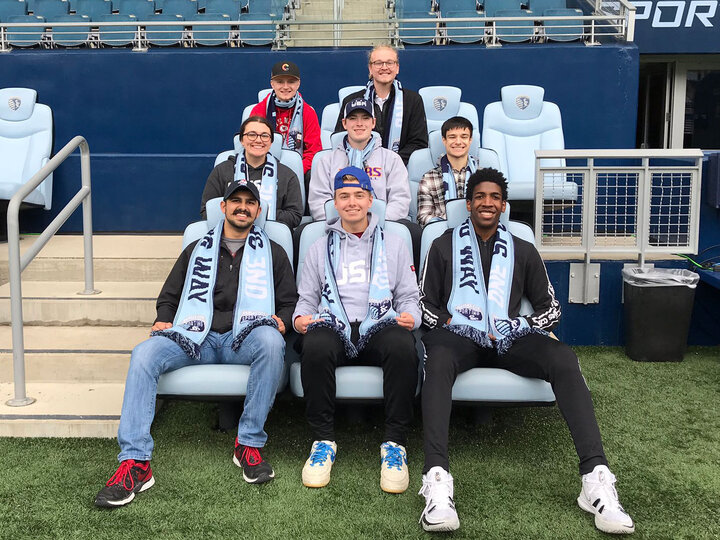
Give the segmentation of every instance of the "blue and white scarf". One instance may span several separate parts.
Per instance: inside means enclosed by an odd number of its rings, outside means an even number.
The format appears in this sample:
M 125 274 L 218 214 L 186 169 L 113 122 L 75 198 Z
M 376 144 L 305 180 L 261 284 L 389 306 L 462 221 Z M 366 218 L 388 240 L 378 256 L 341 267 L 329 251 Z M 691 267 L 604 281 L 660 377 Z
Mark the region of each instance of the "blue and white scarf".
M 392 112 L 388 120 L 389 130 L 387 125 L 384 132 L 388 135 L 385 147 L 397 153 L 399 150 L 402 127 L 403 115 L 403 93 L 401 83 L 397 80 L 393 80 L 393 86 L 395 91 L 394 96 Z M 373 81 L 369 79 L 364 95 L 364 99 L 368 100 L 374 107 L 376 94 Z
M 258 186 L 262 206 L 267 208 L 267 220 L 276 220 L 277 197 L 278 181 L 277 177 L 278 163 L 276 159 L 272 154 L 268 153 L 266 157 L 266 161 L 263 167 L 261 180 Z M 248 171 L 248 167 L 245 158 L 245 151 L 236 155 L 236 161 L 234 175 L 234 181 L 241 181 L 250 182 Z
M 171 328 L 152 332 L 151 336 L 164 336 L 174 341 L 193 359 L 200 360 L 200 347 L 210 330 L 213 314 L 213 302 L 218 260 L 224 221 L 222 221 L 199 241 L 192 252 L 178 308 Z M 277 323 L 272 317 L 274 310 L 274 287 L 270 241 L 264 230 L 253 225 L 247 237 L 239 273 L 238 293 L 233 320 L 233 335 L 232 350 L 237 351 L 245 338 L 255 327 L 268 325 L 277 328 Z
M 271 123 L 275 126 L 277 125 L 277 115 L 276 108 L 294 108 L 288 130 L 283 139 L 283 143 L 282 148 L 295 151 L 302 155 L 304 150 L 303 133 L 303 108 L 304 102 L 300 93 L 298 91 L 294 97 L 287 101 L 279 100 L 273 90 L 266 102 L 266 118 L 271 119 Z
M 514 244 L 512 236 L 503 224 L 499 224 L 492 257 L 487 290 L 485 284 L 477 239 L 472 223 L 469 218 L 453 230 L 452 244 L 453 256 L 453 286 L 447 306 L 452 318 L 445 328 L 459 335 L 470 339 L 481 347 L 495 347 L 500 355 L 504 354 L 510 347 L 515 339 L 534 332 L 545 333 L 538 329 L 532 328 L 524 317 L 509 318 L 508 309 L 514 269 Z M 496 337 L 495 341 L 490 340 L 489 333 Z
M 446 201 L 452 200 L 460 197 L 464 197 L 465 193 L 459 194 L 457 192 L 457 187 L 452 167 L 448 159 L 446 154 L 441 157 L 440 164 L 442 172 L 444 196 Z M 469 155 L 465 173 L 466 176 L 464 185 L 466 186 L 467 178 L 478 169 L 473 157 Z
M 392 295 L 389 284 L 386 248 L 383 228 L 377 227 L 373 236 L 369 294 L 368 295 L 368 311 L 359 328 L 360 338 L 356 347 L 352 342 L 350 322 L 341 301 L 335 275 L 335 270 L 339 262 L 341 246 L 340 234 L 336 231 L 330 231 L 327 236 L 327 250 L 325 260 L 325 272 L 326 280 L 322 287 L 320 312 L 312 317 L 321 320 L 308 326 L 308 330 L 317 327 L 328 327 L 337 332 L 343 343 L 348 358 L 356 358 L 366 345 L 372 336 L 385 327 L 396 323 L 397 314 L 392 305 Z
M 376 132 L 372 132 L 372 135 L 365 148 L 360 150 L 354 148 L 350 145 L 347 134 L 343 140 L 343 146 L 348 158 L 348 165 L 356 167 L 365 170 L 368 168 L 367 161 L 370 155 L 375 148 L 381 136 Z

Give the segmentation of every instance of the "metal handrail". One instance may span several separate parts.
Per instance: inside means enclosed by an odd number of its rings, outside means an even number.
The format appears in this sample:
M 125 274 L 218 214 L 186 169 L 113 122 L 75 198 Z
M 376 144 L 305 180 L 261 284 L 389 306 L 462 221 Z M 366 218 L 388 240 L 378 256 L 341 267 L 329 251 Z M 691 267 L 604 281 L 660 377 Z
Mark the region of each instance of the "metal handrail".
M 21 273 L 82 202 L 83 209 L 84 266 L 85 289 L 78 294 L 95 294 L 99 292 L 94 289 L 92 242 L 91 185 L 89 145 L 83 136 L 76 136 L 18 190 L 8 204 L 7 219 L 11 317 L 13 352 L 13 372 L 15 397 L 5 403 L 10 406 L 27 406 L 36 400 L 26 396 L 24 348 Z M 81 188 L 26 251 L 23 255 L 20 254 L 19 211 L 22 201 L 54 171 L 78 147 L 80 148 L 81 168 Z

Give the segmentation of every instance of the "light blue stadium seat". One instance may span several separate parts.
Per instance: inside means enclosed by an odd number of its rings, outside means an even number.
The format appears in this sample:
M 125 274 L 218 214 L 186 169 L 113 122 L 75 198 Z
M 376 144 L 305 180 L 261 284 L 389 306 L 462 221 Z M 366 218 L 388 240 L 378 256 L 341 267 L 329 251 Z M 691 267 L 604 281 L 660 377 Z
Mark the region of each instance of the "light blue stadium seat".
M 275 38 L 275 25 L 269 17 L 267 13 L 241 13 L 239 17 L 241 23 L 249 23 L 253 22 L 253 24 L 242 24 L 238 25 L 240 41 L 244 44 L 258 46 L 272 44 Z
M 227 21 L 227 25 L 192 25 L 193 40 L 197 44 L 207 46 L 214 46 L 225 45 L 229 43 L 231 38 L 231 18 L 228 14 L 210 12 L 198 13 L 189 18 L 190 21 Z
M 52 26 L 52 31 L 51 35 L 53 44 L 65 47 L 73 47 L 87 44 L 89 40 L 91 30 L 90 19 L 87 15 L 73 14 L 67 15 L 59 15 L 48 18 L 48 22 L 83 22 L 87 24 L 79 27 L 66 27 Z
M 419 184 L 424 174 L 436 166 L 441 156 L 446 153 L 442 140 L 442 135 L 440 129 L 429 133 L 429 147 L 414 151 L 410 156 L 407 167 L 411 193 L 410 219 L 416 222 L 417 214 L 417 200 Z M 479 131 L 475 130 L 472 138 L 470 154 L 476 158 L 478 167 L 482 168 L 489 167 L 499 170 L 499 160 L 495 151 L 480 147 L 480 136 Z
M 447 11 L 443 8 L 441 12 L 441 17 L 447 19 L 445 23 L 445 29 L 448 40 L 455 43 L 476 43 L 485 41 L 485 14 L 479 14 L 475 9 L 458 11 Z M 455 21 L 451 19 L 461 19 L 464 18 L 470 18 L 475 19 L 472 21 Z
M 42 167 L 48 162 L 52 151 L 53 123 L 51 110 L 47 105 L 36 103 L 37 93 L 34 89 L 22 88 L 2 88 L 0 92 L 0 165 L 0 200 L 8 200 Z M 53 178 L 52 173 L 24 199 L 24 203 L 41 206 L 47 209 L 51 209 Z
M 113 9 L 111 0 L 74 0 L 71 4 L 72 9 L 74 9 L 78 15 L 86 15 L 93 21 L 97 20 L 98 17 L 102 15 L 110 15 Z
M 495 17 L 498 10 L 518 10 L 522 8 L 523 0 L 484 0 L 484 12 L 487 17 Z
M 228 15 L 233 20 L 238 20 L 241 8 L 241 4 L 235 0 L 207 0 L 205 7 L 206 13 L 220 13 Z
M 23 16 L 27 14 L 28 6 L 26 2 L 8 0 L 0 1 L 0 22 L 7 22 L 11 16 Z
M 398 34 L 401 41 L 406 44 L 423 44 L 435 42 L 438 36 L 438 14 L 426 10 L 416 11 L 405 9 L 396 9 L 396 17 L 400 20 L 398 28 Z M 424 19 L 419 22 L 409 22 L 408 19 Z
M 584 21 L 581 19 L 571 19 L 567 20 L 547 21 L 543 29 L 547 39 L 551 41 L 567 42 L 582 39 L 584 32 Z M 543 13 L 544 16 L 583 16 L 583 10 L 567 8 L 556 8 L 554 9 L 546 9 Z
M 184 32 L 184 28 L 182 24 L 170 24 L 166 26 L 146 26 L 146 38 L 149 43 L 158 46 L 170 46 L 180 44 L 183 40 Z M 154 14 L 148 18 L 148 21 L 170 21 L 180 23 L 184 20 L 183 15 L 164 13 L 162 14 Z
M 256 103 L 248 105 L 244 108 L 242 116 L 242 120 L 243 122 L 249 117 L 252 110 L 256 104 L 261 102 L 265 97 L 267 95 L 272 92 L 272 88 L 269 88 L 258 91 L 258 99 Z
M 452 395 L 453 401 L 468 402 L 479 402 L 493 404 L 552 404 L 556 400 L 550 384 L 544 380 L 520 376 L 500 368 L 473 368 L 459 375 L 453 387 Z M 433 222 L 423 230 L 423 249 L 422 258 L 423 264 L 432 241 L 439 237 L 447 230 L 457 226 L 469 216 L 464 199 L 456 199 L 447 203 L 447 220 Z M 500 219 L 513 235 L 534 244 L 534 236 L 531 229 L 523 223 L 508 221 L 509 212 L 509 204 Z M 532 307 L 527 299 L 522 299 L 521 314 L 532 314 Z
M 427 86 L 419 89 L 418 91 L 423 101 L 427 122 L 428 133 L 440 129 L 445 120 L 455 116 L 461 116 L 468 119 L 475 129 L 479 130 L 479 121 L 477 109 L 474 105 L 462 101 L 462 89 L 452 86 Z
M 119 14 L 134 15 L 139 20 L 149 20 L 155 12 L 155 4 L 153 0 L 116 0 L 115 5 L 119 12 Z
M 346 86 L 338 90 L 338 102 L 327 105 L 324 108 L 321 117 L 321 138 L 323 150 L 332 148 L 330 138 L 335 129 L 337 119 L 340 114 L 340 107 L 345 97 L 351 94 L 365 89 L 365 86 Z
M 198 2 L 195 0 L 165 0 L 162 5 L 156 0 L 156 7 L 162 8 L 162 13 L 168 15 L 181 15 L 185 20 L 198 13 Z
M 336 369 L 336 400 L 351 400 L 374 401 L 383 399 L 383 379 L 382 368 L 377 366 L 341 366 Z M 304 228 L 300 239 L 298 265 L 296 275 L 299 282 L 307 251 L 312 244 L 324 235 L 326 222 L 322 221 L 311 222 Z M 409 252 L 412 253 L 412 243 L 408 229 L 400 224 L 384 220 L 385 210 L 385 202 L 374 198 L 370 211 L 380 215 L 380 224 L 388 232 L 401 237 L 405 243 Z M 304 397 L 299 358 L 291 357 L 290 374 L 290 388 L 293 394 L 298 397 Z M 331 199 L 325 206 L 326 215 L 330 218 L 337 216 L 337 212 Z M 417 391 L 419 394 L 421 369 L 419 375 Z M 418 353 L 421 358 L 420 346 L 418 342 Z
M 53 17 L 60 15 L 67 15 L 69 12 L 70 6 L 69 2 L 61 0 L 36 0 L 33 12 L 36 15 L 44 17 L 46 21 Z
M 138 18 L 133 15 L 127 14 L 111 14 L 107 15 L 100 15 L 92 19 L 95 22 L 127 22 L 130 24 L 118 26 L 101 26 L 99 29 L 99 37 L 100 41 L 103 45 L 114 46 L 125 46 L 133 43 L 137 36 L 137 27 Z
M 510 9 L 506 10 L 498 10 L 494 13 L 496 17 L 512 17 L 516 19 L 511 21 L 499 21 L 495 23 L 495 29 L 500 41 L 507 42 L 520 42 L 529 41 L 533 39 L 535 35 L 535 29 L 534 22 L 530 17 L 534 14 L 531 11 L 519 9 Z
M 288 2 L 281 2 L 277 0 L 250 0 L 246 2 L 249 14 L 263 15 L 266 18 L 271 18 L 273 19 L 282 18 L 284 11 L 284 7 Z
M 476 11 L 477 5 L 475 0 L 439 0 L 439 9 L 444 13 L 448 11 Z
M 565 148 L 560 110 L 556 104 L 543 101 L 544 89 L 538 86 L 524 85 L 512 85 L 501 88 L 501 101 L 488 104 L 485 109 L 484 114 L 482 137 L 483 145 L 496 151 L 500 161 L 500 169 L 509 181 L 509 200 L 535 200 L 535 158 L 534 151 L 540 149 L 557 150 Z M 555 177 L 546 178 L 544 184 L 544 199 L 575 201 L 578 195 L 578 186 L 574 182 L 566 181 L 561 174 Z M 560 159 L 542 160 L 544 166 L 565 166 L 565 161 Z
M 32 47 L 38 45 L 42 42 L 45 31 L 44 17 L 37 15 L 17 15 L 8 17 L 6 31 L 7 40 L 10 45 L 17 47 Z M 9 23 L 38 23 L 38 26 L 24 27 L 20 27 L 14 26 Z
M 158 384 L 157 394 L 162 397 L 227 399 L 245 396 L 251 366 L 244 365 L 210 364 L 189 366 L 161 375 Z M 224 217 L 220 209 L 220 203 L 222 199 L 220 197 L 206 201 L 207 220 L 190 224 L 186 229 L 183 238 L 183 249 L 192 242 L 201 238 L 208 230 L 216 225 Z M 292 240 L 289 229 L 283 224 L 266 220 L 266 213 L 264 208 L 255 223 L 264 229 L 270 238 L 284 248 L 292 266 Z M 288 375 L 288 367 L 286 362 L 277 392 L 282 392 L 287 385 Z M 292 333 L 289 329 L 286 336 Z
M 527 0 L 526 3 L 528 9 L 532 11 L 536 14 L 544 14 L 545 10 L 552 9 L 567 8 L 566 0 Z

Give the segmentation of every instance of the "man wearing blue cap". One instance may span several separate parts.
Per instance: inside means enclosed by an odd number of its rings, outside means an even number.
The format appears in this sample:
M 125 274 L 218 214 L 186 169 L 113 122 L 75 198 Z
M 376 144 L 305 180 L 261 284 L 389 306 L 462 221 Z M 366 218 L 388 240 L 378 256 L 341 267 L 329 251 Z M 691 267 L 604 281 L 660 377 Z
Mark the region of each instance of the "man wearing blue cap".
M 136 495 L 152 487 L 155 482 L 150 462 L 154 445 L 150 430 L 154 415 L 159 375 L 191 365 L 218 363 L 249 365 L 250 371 L 243 411 L 239 421 L 232 462 L 242 468 L 244 481 L 258 484 L 270 481 L 274 476 L 273 469 L 260 453 L 267 439 L 264 425 L 282 375 L 285 345 L 283 335 L 291 322 L 291 314 L 297 298 L 292 268 L 282 247 L 269 240 L 265 232 L 254 224 L 260 213 L 260 196 L 257 186 L 253 182 L 236 181 L 226 188 L 221 206 L 225 219 L 201 239 L 190 244 L 181 254 L 170 272 L 157 300 L 157 318 L 151 329 L 151 337 L 135 347 L 132 353 L 126 383 L 118 435 L 120 466 L 96 496 L 95 506 L 113 508 L 131 503 Z
M 383 370 L 383 391 L 385 406 L 385 428 L 381 450 L 381 489 L 392 494 L 407 490 L 409 480 L 406 455 L 407 431 L 413 417 L 413 402 L 417 381 L 417 356 L 412 332 L 420 323 L 419 294 L 410 254 L 402 239 L 385 231 L 378 225 L 379 217 L 369 211 L 373 198 L 373 190 L 369 176 L 359 167 L 345 167 L 334 176 L 334 204 L 340 217 L 328 220 L 325 235 L 309 248 L 300 278 L 298 303 L 293 316 L 294 329 L 301 334 L 298 346 L 302 357 L 301 373 L 306 402 L 306 413 L 314 438 L 310 455 L 302 471 L 303 485 L 310 487 L 323 487 L 328 484 L 337 449 L 334 430 L 335 388 L 335 367 L 349 364 L 380 365 Z

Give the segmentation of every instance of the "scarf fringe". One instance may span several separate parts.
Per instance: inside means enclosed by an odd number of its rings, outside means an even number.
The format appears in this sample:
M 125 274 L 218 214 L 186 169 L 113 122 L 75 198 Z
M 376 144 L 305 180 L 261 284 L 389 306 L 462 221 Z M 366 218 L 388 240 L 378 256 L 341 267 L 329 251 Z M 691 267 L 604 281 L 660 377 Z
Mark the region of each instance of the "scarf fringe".
M 445 324 L 443 327 L 452 332 L 462 337 L 468 338 L 479 346 L 485 348 L 491 348 L 493 344 L 487 333 L 468 325 L 457 325 L 459 324 L 449 325 Z
M 337 326 L 324 320 L 319 321 L 311 324 L 307 327 L 307 331 L 317 328 L 328 328 L 334 331 L 340 338 L 343 344 L 347 358 L 356 358 L 358 355 L 358 350 L 352 342 L 348 338 L 345 333 L 340 330 Z
M 527 335 L 534 334 L 549 335 L 547 332 L 538 328 L 526 327 L 512 332 L 509 336 L 496 342 L 495 346 L 500 357 L 507 352 L 517 339 L 521 338 Z
M 360 337 L 357 347 L 358 351 L 362 351 L 365 347 L 371 338 L 380 331 L 390 326 L 399 324 L 394 318 L 388 318 L 380 321 L 376 324 L 371 327 L 365 334 Z
M 157 331 L 152 331 L 150 335 L 153 336 L 158 336 L 167 338 L 177 343 L 188 356 L 197 361 L 200 361 L 200 346 L 185 336 L 178 332 L 169 330 L 161 330 Z
M 243 341 L 250 333 L 253 329 L 263 326 L 270 326 L 278 330 L 278 323 L 272 317 L 265 317 L 267 318 L 257 319 L 251 322 L 240 331 L 237 336 L 234 337 L 231 347 L 234 352 L 238 351 Z

